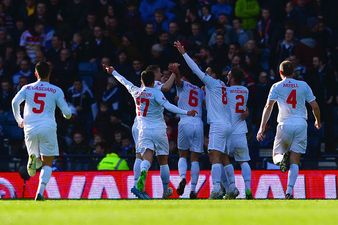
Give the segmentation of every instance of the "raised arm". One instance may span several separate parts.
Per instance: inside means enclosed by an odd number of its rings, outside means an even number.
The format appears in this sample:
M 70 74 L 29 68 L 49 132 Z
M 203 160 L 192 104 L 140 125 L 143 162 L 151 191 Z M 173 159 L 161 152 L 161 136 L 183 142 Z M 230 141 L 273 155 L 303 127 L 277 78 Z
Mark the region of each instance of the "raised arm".
M 139 87 L 136 86 L 126 79 L 115 70 L 114 67 L 110 66 L 104 66 L 104 67 L 107 72 L 107 73 L 111 74 L 124 86 L 125 86 L 128 91 L 131 95 L 133 95 L 137 92 L 139 91 Z
M 190 57 L 186 52 L 184 47 L 179 41 L 175 41 L 177 42 L 174 42 L 174 45 L 181 54 L 191 70 L 204 82 L 206 75 L 198 66 Z
M 169 68 L 169 72 L 170 70 L 175 76 L 175 78 L 176 86 L 180 88 L 183 86 L 183 83 L 181 79 L 179 68 L 180 64 L 176 63 L 171 63 L 173 64 L 170 64 L 168 68 Z
M 258 141 L 262 141 L 264 139 L 264 135 L 266 127 L 266 125 L 271 115 L 271 113 L 273 109 L 273 107 L 276 101 L 274 100 L 268 100 L 265 106 L 263 111 L 262 118 L 259 131 L 258 131 L 257 135 L 257 139 Z
M 19 127 L 22 128 L 23 128 L 24 125 L 23 122 L 24 121 L 22 117 L 21 118 L 20 109 L 20 105 L 24 100 L 25 102 L 25 87 L 23 87 L 15 96 L 12 100 L 12 109 L 15 119 L 18 124 Z
M 162 85 L 161 90 L 163 92 L 169 92 L 173 85 L 175 80 L 175 76 L 176 75 L 172 74 L 171 75 L 167 81 Z
M 64 94 L 61 89 L 57 98 L 57 105 L 60 109 L 62 113 L 64 118 L 69 119 L 70 119 L 72 115 L 71 108 L 70 108 L 65 100 Z

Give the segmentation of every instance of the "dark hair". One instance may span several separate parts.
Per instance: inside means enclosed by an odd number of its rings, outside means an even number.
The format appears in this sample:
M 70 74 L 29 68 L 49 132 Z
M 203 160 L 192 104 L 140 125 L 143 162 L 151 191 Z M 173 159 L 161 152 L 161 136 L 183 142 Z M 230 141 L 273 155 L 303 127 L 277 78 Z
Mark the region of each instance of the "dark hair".
M 150 70 L 146 70 L 141 73 L 141 78 L 143 82 L 146 87 L 151 87 L 149 86 L 153 85 L 155 79 L 154 72 Z
M 146 71 L 150 71 L 154 73 L 154 72 L 159 69 L 161 68 L 157 65 L 149 65 L 148 67 L 147 65 Z
M 294 71 L 294 67 L 293 63 L 287 60 L 285 61 L 283 61 L 280 65 L 280 73 L 284 76 L 288 77 L 293 75 Z
M 244 74 L 242 70 L 239 68 L 232 68 L 231 71 L 231 75 L 234 80 L 236 84 L 240 84 L 244 78 Z
M 43 79 L 48 77 L 50 73 L 50 68 L 49 64 L 43 61 L 41 61 L 36 64 L 35 68 L 39 76 L 39 77 Z

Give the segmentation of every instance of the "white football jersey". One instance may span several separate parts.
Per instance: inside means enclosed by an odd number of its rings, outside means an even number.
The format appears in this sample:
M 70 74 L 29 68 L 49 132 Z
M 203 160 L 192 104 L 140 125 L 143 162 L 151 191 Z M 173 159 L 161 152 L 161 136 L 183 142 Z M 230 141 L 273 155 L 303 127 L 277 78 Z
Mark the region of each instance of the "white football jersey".
M 201 80 L 205 83 L 206 99 L 207 117 L 207 121 L 209 124 L 214 123 L 221 123 L 229 125 L 231 124 L 231 120 L 230 109 L 228 102 L 227 93 L 227 87 L 224 83 L 224 82 L 218 79 L 215 79 L 208 75 L 205 75 Z
M 180 119 L 182 120 L 184 119 L 185 120 L 189 119 L 193 120 L 196 118 L 202 119 L 202 107 L 204 96 L 204 92 L 198 87 L 186 81 L 182 81 L 182 87 L 177 87 L 177 94 L 179 98 L 178 101 L 178 107 L 182 109 L 184 109 L 188 111 L 192 110 L 196 110 L 198 114 L 194 117 L 190 117 L 186 115 L 180 115 Z
M 247 133 L 248 131 L 246 121 L 241 120 L 240 115 L 246 111 L 249 92 L 247 88 L 243 86 L 239 86 L 235 85 L 237 86 L 231 86 L 227 88 L 227 95 L 229 103 L 231 114 L 231 124 L 234 130 L 232 134 L 240 134 Z
M 15 118 L 18 123 L 21 123 L 22 119 L 20 113 L 20 104 L 25 101 L 23 120 L 24 120 L 24 128 L 26 132 L 32 129 L 35 129 L 40 126 L 48 126 L 52 128 L 56 128 L 55 113 L 55 109 L 57 105 L 60 108 L 65 118 L 71 118 L 71 111 L 67 104 L 65 100 L 63 91 L 58 87 L 47 82 L 42 81 L 38 81 L 33 83 L 23 86 L 13 99 L 12 102 L 13 111 Z
M 297 121 L 302 122 L 307 119 L 307 112 L 305 104 L 305 101 L 309 103 L 316 99 L 311 89 L 306 82 L 297 80 L 290 78 L 285 79 L 276 83 L 271 87 L 269 95 L 267 100 L 273 100 L 277 101 L 278 106 L 279 110 L 278 117 L 277 119 L 278 123 L 297 123 Z

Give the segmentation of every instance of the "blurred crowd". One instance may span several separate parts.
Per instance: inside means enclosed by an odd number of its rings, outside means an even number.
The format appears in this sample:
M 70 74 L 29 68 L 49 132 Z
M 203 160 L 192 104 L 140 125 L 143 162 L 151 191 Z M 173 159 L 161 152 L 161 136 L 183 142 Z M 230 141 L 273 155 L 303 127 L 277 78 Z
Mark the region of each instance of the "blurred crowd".
M 263 143 L 258 143 L 254 139 L 269 90 L 272 84 L 280 79 L 278 66 L 281 61 L 289 58 L 296 66 L 296 78 L 308 82 L 319 102 L 322 113 L 323 127 L 319 132 L 313 128 L 313 118 L 309 117 L 308 158 L 316 159 L 322 154 L 337 154 L 337 111 L 338 98 L 337 91 L 338 69 L 338 1 L 324 0 L 145 0 L 0 0 L 0 158 L 19 159 L 26 156 L 22 132 L 15 122 L 11 110 L 11 101 L 16 92 L 24 85 L 35 80 L 34 73 L 34 63 L 43 60 L 48 61 L 53 67 L 51 82 L 61 87 L 73 112 L 72 121 L 64 121 L 57 111 L 60 156 L 54 165 L 57 170 L 79 170 L 96 169 L 99 161 L 108 153 L 115 153 L 121 158 L 125 158 L 131 166 L 134 153 L 134 145 L 131 135 L 131 126 L 135 115 L 134 104 L 128 93 L 115 79 L 104 72 L 101 64 L 113 64 L 116 70 L 136 85 L 140 85 L 140 72 L 151 64 L 159 65 L 162 70 L 162 83 L 169 78 L 168 64 L 172 62 L 181 62 L 181 73 L 189 75 L 191 72 L 173 47 L 174 40 L 180 40 L 200 67 L 204 69 L 210 66 L 219 74 L 226 74 L 232 67 L 241 67 L 245 73 L 244 85 L 250 90 L 249 104 L 250 115 L 248 119 L 249 131 L 248 135 L 253 167 L 259 160 L 259 149 L 271 148 L 275 132 L 276 122 L 276 110 L 271 120 L 267 138 Z M 168 127 L 168 136 L 172 155 L 177 154 L 176 140 L 177 136 L 177 117 L 166 112 L 165 117 Z M 169 101 L 175 103 L 176 90 L 174 86 L 166 95 Z M 1 165 L 3 170 L 9 170 L 8 166 Z M 196 84 L 201 85 L 196 78 Z

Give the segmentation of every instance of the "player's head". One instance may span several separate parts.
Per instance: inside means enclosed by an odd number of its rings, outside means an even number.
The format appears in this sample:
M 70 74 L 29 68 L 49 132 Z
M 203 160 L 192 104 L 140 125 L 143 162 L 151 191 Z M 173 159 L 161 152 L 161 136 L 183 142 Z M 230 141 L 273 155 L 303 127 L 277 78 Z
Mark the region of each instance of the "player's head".
M 148 87 L 152 87 L 154 86 L 155 76 L 153 72 L 154 71 L 148 70 L 146 70 L 141 73 L 141 81 L 143 85 L 143 86 Z
M 285 78 L 289 77 L 293 77 L 294 73 L 294 64 L 290 61 L 287 60 L 283 61 L 280 65 L 280 75 L 282 79 Z
M 235 85 L 240 85 L 243 79 L 244 79 L 244 75 L 243 71 L 239 68 L 232 68 L 229 72 L 227 76 L 228 80 L 228 83 L 230 86 Z
M 35 67 L 35 75 L 37 78 L 38 79 L 49 79 L 51 70 L 50 71 L 50 67 L 48 63 L 46 62 L 41 61 L 37 63 Z
M 146 71 L 150 71 L 153 72 L 156 81 L 161 81 L 162 74 L 161 71 L 160 67 L 157 65 L 149 65 L 146 69 Z

